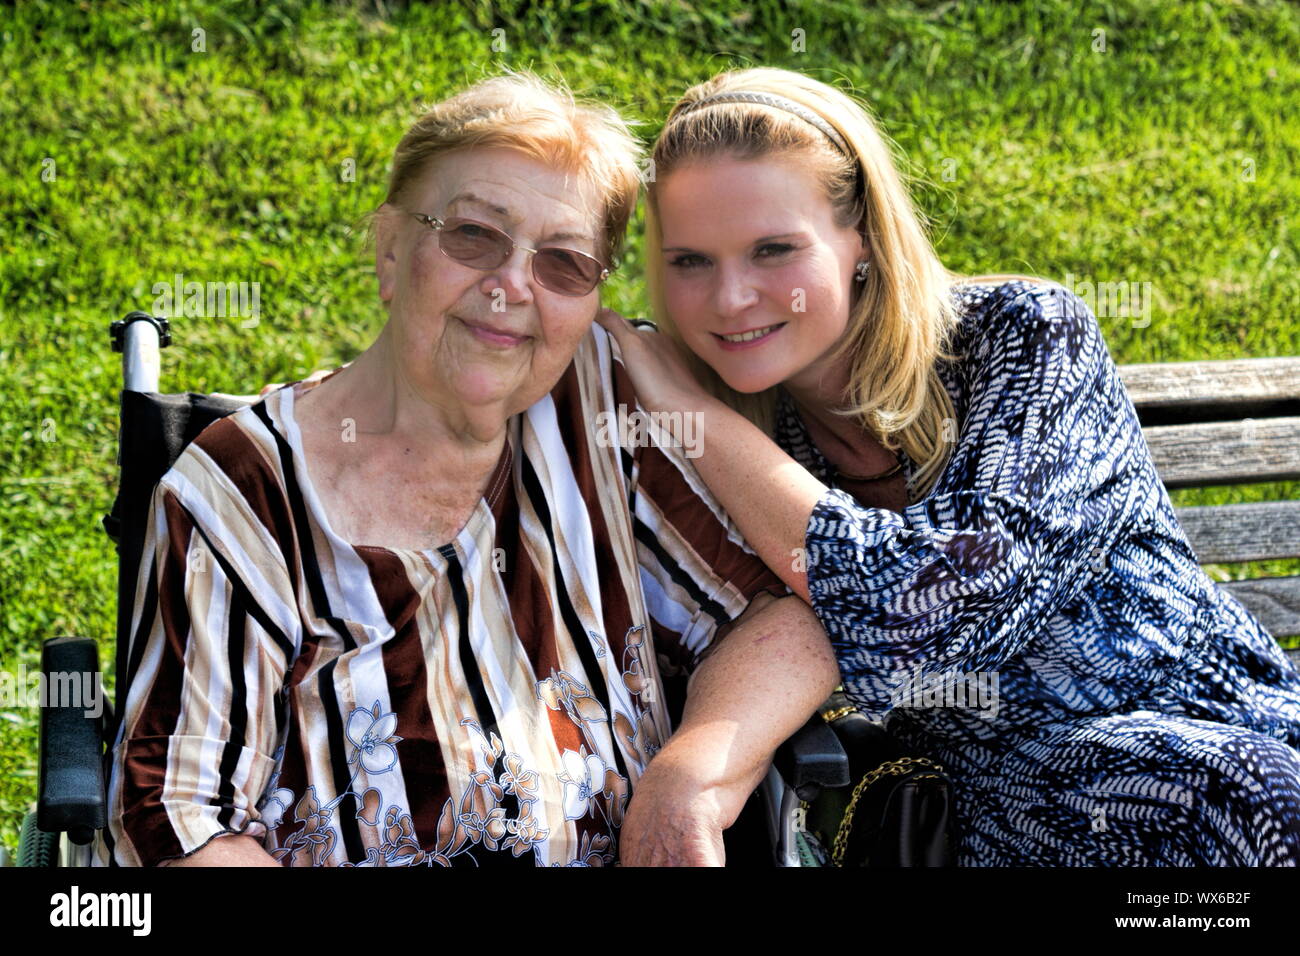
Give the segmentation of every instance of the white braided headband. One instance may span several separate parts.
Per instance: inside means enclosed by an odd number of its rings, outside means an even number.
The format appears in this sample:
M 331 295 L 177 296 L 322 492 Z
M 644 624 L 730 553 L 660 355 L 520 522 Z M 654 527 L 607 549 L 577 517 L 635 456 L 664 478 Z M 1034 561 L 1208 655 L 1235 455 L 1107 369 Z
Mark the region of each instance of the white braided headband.
M 818 128 L 836 147 L 846 157 L 853 158 L 845 140 L 831 125 L 811 110 L 789 99 L 770 93 L 746 91 L 728 91 L 711 95 L 693 103 L 682 109 L 676 116 L 682 116 L 704 107 L 724 103 L 748 103 L 768 106 L 793 114 Z

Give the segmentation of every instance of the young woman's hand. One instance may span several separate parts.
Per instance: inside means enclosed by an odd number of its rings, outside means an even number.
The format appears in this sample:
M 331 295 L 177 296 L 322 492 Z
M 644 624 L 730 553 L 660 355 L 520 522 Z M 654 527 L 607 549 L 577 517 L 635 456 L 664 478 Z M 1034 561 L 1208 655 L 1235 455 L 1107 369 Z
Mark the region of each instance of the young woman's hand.
M 615 337 L 620 349 L 626 370 L 631 377 L 640 405 L 648 412 L 698 411 L 716 400 L 700 385 L 686 363 L 678 346 L 668 336 L 656 331 L 635 328 L 629 321 L 613 310 L 605 308 L 598 315 L 596 321 Z
M 312 383 L 332 373 L 335 370 L 331 368 L 324 368 L 316 371 L 302 380 L 305 383 Z M 260 398 L 275 390 L 282 387 L 284 383 L 272 383 L 262 387 L 258 394 Z M 352 363 L 346 363 L 345 366 Z

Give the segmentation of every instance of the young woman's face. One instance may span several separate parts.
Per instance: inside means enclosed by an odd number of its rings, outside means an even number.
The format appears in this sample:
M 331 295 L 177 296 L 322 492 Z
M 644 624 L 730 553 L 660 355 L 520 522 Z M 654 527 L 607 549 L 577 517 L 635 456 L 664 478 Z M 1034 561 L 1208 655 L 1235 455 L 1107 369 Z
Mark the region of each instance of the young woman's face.
M 832 206 L 812 174 L 795 159 L 781 157 L 752 160 L 721 158 L 682 165 L 656 183 L 658 217 L 662 229 L 665 305 L 688 347 L 712 367 L 731 388 L 749 394 L 782 383 L 812 394 L 829 385 L 826 357 L 845 331 L 853 298 L 855 264 L 867 255 L 863 241 L 854 228 L 835 225 Z

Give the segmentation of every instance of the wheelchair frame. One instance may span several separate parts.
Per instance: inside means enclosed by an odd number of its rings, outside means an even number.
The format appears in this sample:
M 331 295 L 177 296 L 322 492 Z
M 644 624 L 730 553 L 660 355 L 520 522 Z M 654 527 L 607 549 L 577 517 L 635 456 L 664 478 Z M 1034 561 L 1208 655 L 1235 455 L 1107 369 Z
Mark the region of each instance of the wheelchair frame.
M 86 785 L 84 770 L 73 751 L 85 743 L 86 726 L 92 719 L 98 748 L 112 748 L 105 731 L 117 725 L 112 704 L 104 694 L 104 713 L 95 720 L 62 708 L 42 707 L 41 721 L 39 789 L 36 817 L 37 828 L 44 833 L 58 833 L 56 864 L 62 867 L 90 866 L 95 832 L 107 826 L 106 781 L 101 771 L 99 791 L 87 801 L 77 799 L 76 789 Z M 123 392 L 158 393 L 161 370 L 160 350 L 172 344 L 169 322 L 140 312 L 133 312 L 109 326 L 113 350 L 122 353 Z M 42 653 L 42 671 L 47 674 L 67 669 L 66 662 L 49 660 L 50 641 Z M 94 644 L 88 638 L 91 665 L 99 677 L 98 654 Z M 55 811 L 60 805 L 72 807 L 65 813 Z M 120 627 L 115 644 L 124 639 Z M 20 846 L 19 860 L 25 855 Z

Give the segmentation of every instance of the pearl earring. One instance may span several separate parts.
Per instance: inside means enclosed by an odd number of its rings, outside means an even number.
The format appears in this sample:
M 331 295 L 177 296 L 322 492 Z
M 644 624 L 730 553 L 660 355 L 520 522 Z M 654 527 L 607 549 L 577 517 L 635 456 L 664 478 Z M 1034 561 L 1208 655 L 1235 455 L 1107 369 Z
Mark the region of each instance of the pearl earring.
M 855 272 L 855 280 L 861 282 L 867 279 L 871 266 L 870 261 L 862 260 L 856 263 Z

